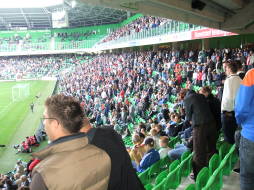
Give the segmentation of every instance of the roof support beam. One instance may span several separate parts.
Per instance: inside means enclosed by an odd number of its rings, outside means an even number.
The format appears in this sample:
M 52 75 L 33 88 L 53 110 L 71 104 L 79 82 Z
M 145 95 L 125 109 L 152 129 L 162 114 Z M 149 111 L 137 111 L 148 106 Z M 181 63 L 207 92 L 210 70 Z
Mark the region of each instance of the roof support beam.
M 170 8 L 176 9 L 182 11 L 183 11 L 191 15 L 194 15 L 199 16 L 204 18 L 208 18 L 216 22 L 223 22 L 225 19 L 224 15 L 220 12 L 215 9 L 210 8 L 207 4 L 202 11 L 196 9 L 192 9 L 191 5 L 191 1 L 181 0 L 152 0 L 150 1 L 155 2 L 161 4 Z
M 221 27 L 222 26 L 225 30 L 233 30 L 244 29 L 250 25 L 254 20 L 254 13 L 253 9 L 254 5 L 254 3 L 253 1 L 248 4 L 242 9 L 236 12 L 236 14 L 231 17 L 227 18 L 226 22 L 222 23 Z

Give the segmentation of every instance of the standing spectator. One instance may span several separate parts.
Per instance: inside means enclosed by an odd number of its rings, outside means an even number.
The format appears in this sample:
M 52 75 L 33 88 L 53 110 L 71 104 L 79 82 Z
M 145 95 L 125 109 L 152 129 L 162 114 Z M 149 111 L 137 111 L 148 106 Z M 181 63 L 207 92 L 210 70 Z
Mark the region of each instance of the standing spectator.
M 224 84 L 224 88 L 223 93 L 221 106 L 222 118 L 222 128 L 224 135 L 225 141 L 231 144 L 234 144 L 235 140 L 234 139 L 235 132 L 237 128 L 237 124 L 236 122 L 234 110 L 235 104 L 235 98 L 241 82 L 242 81 L 238 74 L 237 73 L 238 68 L 236 62 L 230 61 L 229 61 L 225 63 L 225 70 L 227 77 Z
M 237 60 L 236 62 L 238 69 L 237 68 L 237 73 L 242 80 L 243 80 L 244 76 L 245 76 L 245 72 L 244 72 L 242 63 L 241 62 Z
M 241 190 L 252 190 L 254 186 L 254 172 L 253 168 L 254 160 L 254 127 L 253 129 L 254 121 L 254 108 L 253 110 L 254 102 L 253 100 L 254 96 L 254 92 L 253 88 L 254 82 L 254 68 L 248 71 L 241 84 L 236 98 L 235 111 L 235 116 L 238 124 L 242 126 L 240 145 L 240 182 Z
M 132 189 L 138 190 L 142 190 L 144 189 L 133 167 L 132 166 L 130 158 L 122 140 L 120 135 L 117 134 L 113 129 L 103 128 L 92 128 L 91 124 L 87 118 L 85 118 L 83 124 L 84 122 L 81 132 L 85 132 L 87 135 L 90 143 L 95 146 L 102 149 L 110 156 L 111 160 L 111 169 L 109 183 L 107 190 L 134 190 Z M 140 156 L 140 161 L 144 153 L 142 151 L 142 146 L 139 146 L 141 142 L 141 138 L 137 134 L 133 139 L 137 146 L 135 145 L 136 150 L 135 154 L 137 161 Z
M 200 170 L 207 165 L 207 159 L 211 156 L 216 152 L 216 125 L 208 103 L 206 100 L 204 95 L 198 94 L 193 91 L 189 91 L 186 95 L 186 90 L 181 90 L 181 97 L 185 97 L 184 100 L 184 106 L 186 114 L 186 120 L 190 122 L 193 128 L 193 153 L 194 151 L 193 160 L 193 167 L 194 178 L 195 180 Z
M 206 98 L 209 104 L 210 108 L 215 120 L 216 124 L 216 128 L 218 132 L 218 135 L 221 128 L 221 104 L 220 100 L 213 95 L 212 92 L 211 88 L 208 86 L 206 86 L 201 88 L 200 93 L 204 95 Z
M 111 170 L 110 157 L 102 150 L 94 146 L 88 144 L 88 140 L 85 134 L 79 132 L 83 124 L 84 117 L 84 113 L 80 106 L 80 103 L 74 99 L 74 98 L 62 95 L 55 95 L 47 99 L 45 103 L 45 108 L 43 120 L 46 132 L 51 142 L 45 149 L 33 154 L 33 156 L 41 160 L 39 164 L 32 170 L 32 181 L 30 185 L 31 190 L 62 189 L 85 189 L 106 190 L 107 188 Z

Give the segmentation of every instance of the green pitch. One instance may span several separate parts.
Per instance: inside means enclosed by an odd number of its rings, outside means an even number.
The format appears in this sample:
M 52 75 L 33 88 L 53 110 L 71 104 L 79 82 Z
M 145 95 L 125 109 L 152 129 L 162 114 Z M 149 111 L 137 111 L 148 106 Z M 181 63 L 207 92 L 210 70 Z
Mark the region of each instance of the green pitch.
M 31 155 L 22 153 L 18 154 L 14 154 L 17 152 L 11 147 L 15 144 L 19 144 L 27 136 L 33 135 L 38 127 L 40 122 L 40 118 L 43 112 L 43 105 L 46 98 L 51 95 L 54 89 L 55 85 L 55 81 L 22 81 L 20 82 L 0 82 L 0 144 L 8 145 L 4 148 L 0 148 L 0 173 L 4 173 L 10 171 L 14 166 L 17 159 L 28 159 Z M 12 101 L 12 87 L 20 83 L 25 83 L 30 85 L 30 95 L 20 101 Z M 30 109 L 30 105 L 33 101 L 34 105 L 34 113 L 32 113 Z M 34 96 L 39 95 L 41 96 L 38 99 Z

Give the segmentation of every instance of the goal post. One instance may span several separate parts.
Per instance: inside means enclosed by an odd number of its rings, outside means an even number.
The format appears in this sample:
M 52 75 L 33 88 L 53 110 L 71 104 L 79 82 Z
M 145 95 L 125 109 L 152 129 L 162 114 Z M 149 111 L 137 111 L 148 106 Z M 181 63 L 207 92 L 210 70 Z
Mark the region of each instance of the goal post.
M 23 84 L 16 84 L 16 85 L 12 87 L 12 101 L 20 101 L 26 98 L 30 95 L 30 85 L 25 83 Z

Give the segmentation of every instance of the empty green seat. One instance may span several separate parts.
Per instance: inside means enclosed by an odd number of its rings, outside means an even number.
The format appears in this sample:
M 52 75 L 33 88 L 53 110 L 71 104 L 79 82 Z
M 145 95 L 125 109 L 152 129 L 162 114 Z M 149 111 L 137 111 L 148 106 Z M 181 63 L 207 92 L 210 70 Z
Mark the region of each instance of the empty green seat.
M 178 165 L 179 167 L 180 161 L 178 160 L 173 161 L 170 165 L 169 168 L 169 170 L 170 172 L 174 170 L 176 168 L 177 168 Z
M 204 167 L 198 174 L 196 181 L 196 189 L 198 190 L 202 190 L 203 187 L 205 187 L 208 181 L 209 177 L 209 169 L 206 167 Z
M 143 185 L 145 185 L 149 183 L 149 176 L 148 175 L 150 167 L 149 169 L 148 167 L 148 169 L 138 175 L 139 178 Z
M 167 176 L 169 172 L 169 170 L 167 169 L 163 171 L 156 177 L 155 182 L 155 186 L 159 184 L 159 183 L 163 181 L 163 178 L 164 180 Z
M 152 190 L 164 190 L 164 186 L 166 178 L 165 180 L 164 178 L 164 180 L 154 187 Z
M 214 154 L 210 160 L 209 163 L 209 175 L 212 176 L 213 172 L 219 167 L 220 163 L 220 158 L 218 154 Z
M 222 179 L 222 168 L 224 167 L 225 163 L 223 163 L 213 172 L 212 177 L 211 175 L 206 185 L 202 190 L 219 190 L 221 189 L 223 184 Z
M 180 167 L 180 173 L 181 177 L 186 177 L 191 173 L 192 167 L 192 154 L 189 154 L 189 155 L 186 159 L 181 162 Z
M 148 173 L 148 178 L 151 179 L 154 175 L 158 174 L 161 170 L 160 166 L 161 160 L 158 161 L 151 166 Z
M 176 189 L 179 185 L 181 183 L 180 168 L 179 166 L 177 167 L 172 171 L 171 170 L 165 180 L 164 188 L 165 190 L 172 189 Z
M 222 161 L 223 162 L 225 162 L 225 166 L 223 168 L 223 172 L 222 170 L 223 175 L 230 175 L 231 171 L 232 170 L 234 166 L 233 164 L 234 164 L 232 160 L 233 156 L 235 153 L 235 145 L 233 145 L 230 149 L 228 153 L 224 158 Z
M 160 166 L 160 167 L 162 170 L 166 168 L 168 168 L 171 163 L 172 162 L 168 156 L 164 157 L 166 158 L 161 159 Z
M 231 145 L 225 142 L 220 146 L 219 151 L 219 155 L 221 160 L 223 160 L 223 159 L 228 153 L 231 147 Z
M 191 184 L 187 186 L 188 187 L 184 189 L 186 190 L 195 190 L 196 189 L 195 184 Z
M 153 185 L 149 183 L 150 184 L 145 185 L 145 189 L 148 190 L 152 190 L 153 189 Z
M 190 151 L 186 151 L 188 152 L 184 152 L 181 157 L 181 162 L 187 158 L 191 153 Z

